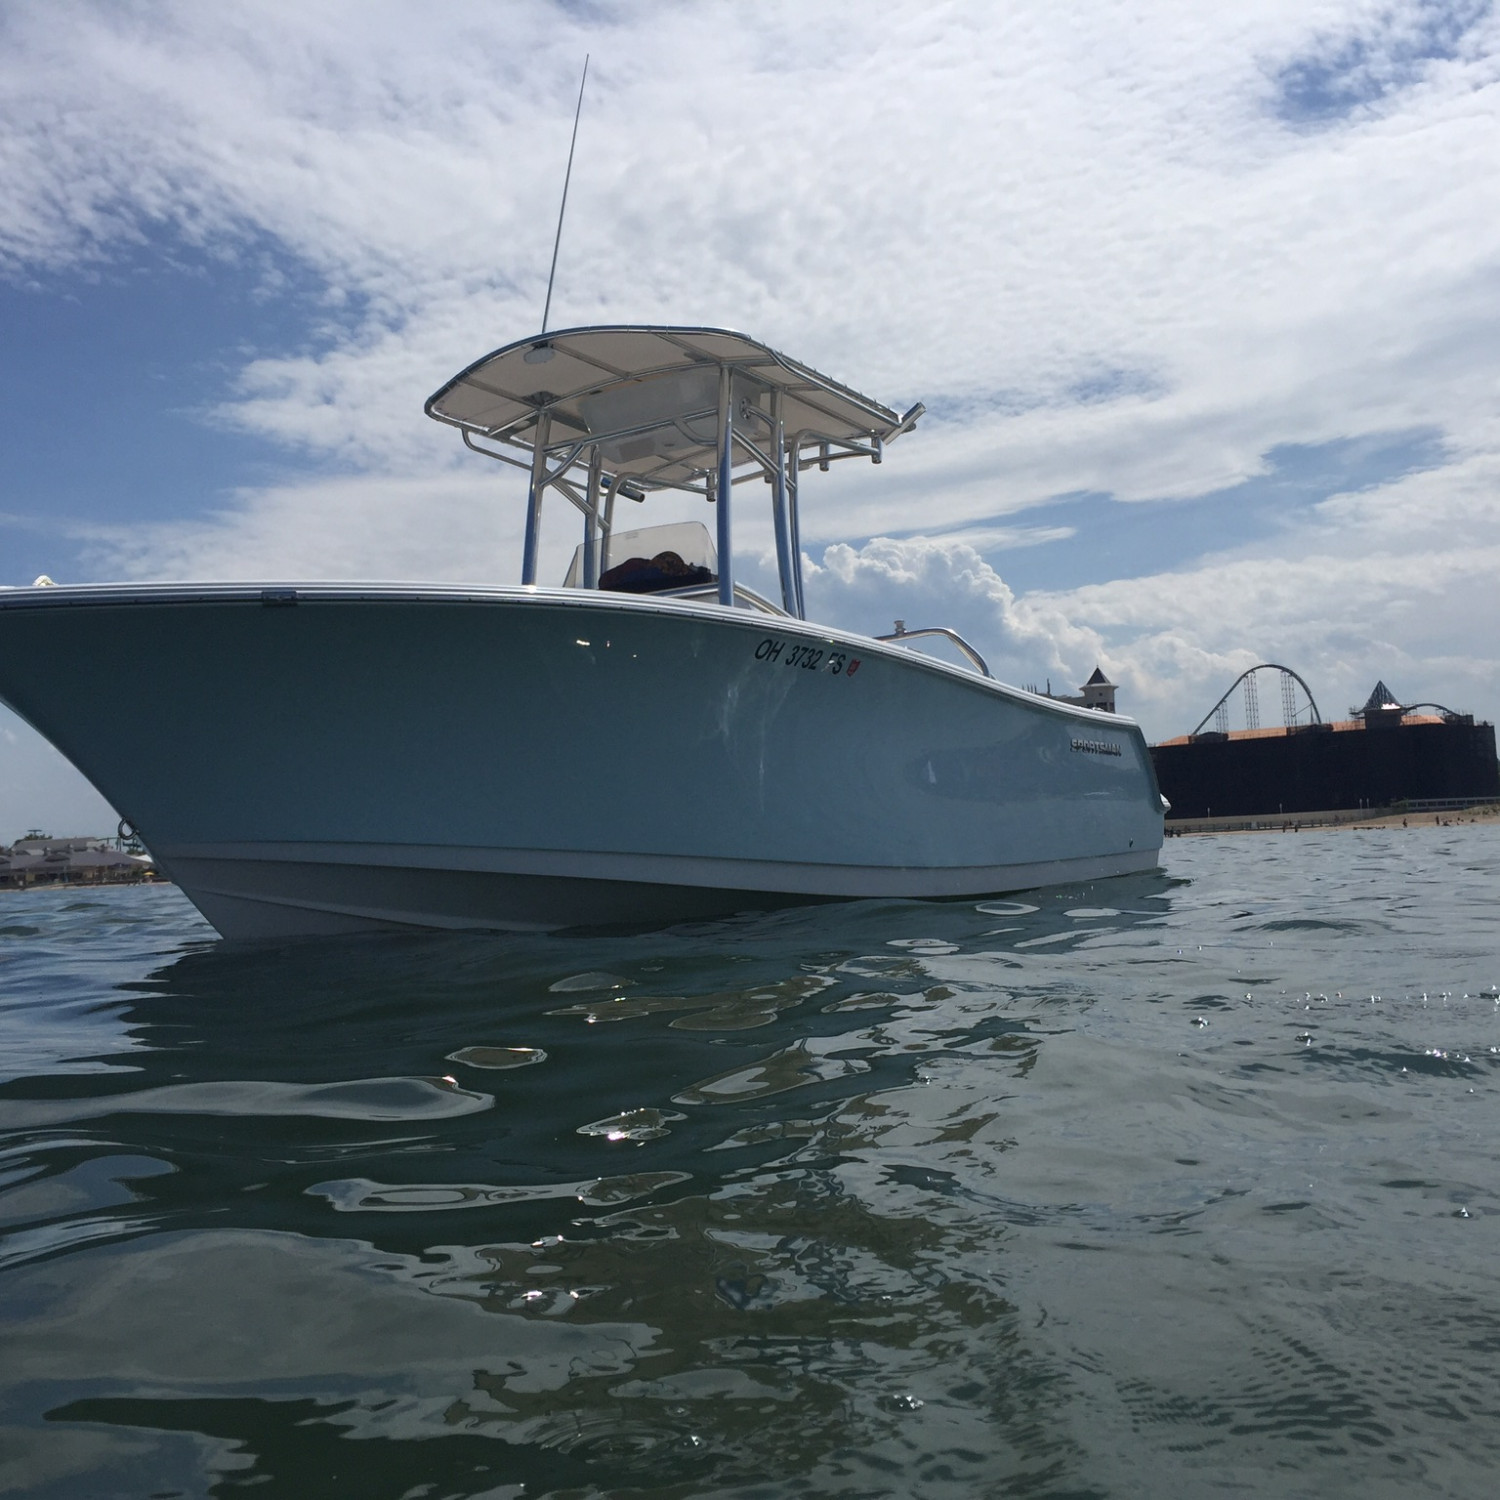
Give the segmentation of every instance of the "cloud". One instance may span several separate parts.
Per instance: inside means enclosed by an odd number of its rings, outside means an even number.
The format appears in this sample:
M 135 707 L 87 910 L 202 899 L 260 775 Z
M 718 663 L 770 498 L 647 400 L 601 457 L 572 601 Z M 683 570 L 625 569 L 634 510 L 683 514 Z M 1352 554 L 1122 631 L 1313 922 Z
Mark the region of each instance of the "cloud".
M 987 560 L 965 539 L 917 537 L 899 539 L 878 537 L 858 549 L 842 543 L 825 548 L 820 561 L 806 560 L 805 581 L 811 615 L 871 635 L 891 632 L 895 618 L 903 618 L 909 630 L 938 625 L 954 629 L 984 653 L 994 675 L 1013 681 L 1040 682 L 1046 675 L 1079 671 L 1076 662 L 1099 660 L 1104 638 L 1086 626 L 1066 619 L 1050 602 L 1017 597 Z M 919 649 L 946 656 L 949 648 L 929 641 Z
M 1411 4 L 1386 6 L 1352 18 L 1341 28 L 1320 32 L 1304 49 L 1278 66 L 1272 75 L 1277 113 L 1291 124 L 1320 125 L 1385 101 L 1391 94 L 1422 79 L 1429 63 L 1457 59 L 1491 9 L 1490 0 L 1418 0 Z
M 229 508 L 190 521 L 76 529 L 95 571 L 123 579 L 227 581 L 248 578 L 317 580 L 410 579 L 438 582 L 511 582 L 511 559 L 518 550 L 523 517 L 520 507 L 500 503 L 495 474 L 487 467 L 420 478 L 357 476 L 335 476 L 258 491 Z
M 1340 717 L 1382 677 L 1398 692 L 1473 712 L 1500 700 L 1500 666 L 1493 649 L 1500 636 L 1500 602 L 1492 583 L 1500 573 L 1500 457 L 1488 452 L 1325 501 L 1270 541 L 1245 545 L 1168 572 L 1063 590 L 1017 595 L 971 544 L 948 538 L 875 539 L 861 548 L 832 545 L 809 574 L 809 599 L 847 628 L 881 631 L 886 617 L 955 627 L 1013 680 L 1080 682 L 1097 661 L 1121 687 L 1121 710 L 1139 718 L 1154 738 L 1188 731 L 1240 671 L 1263 661 L 1284 662 L 1306 677 L 1326 717 Z
M 1165 733 L 1263 653 L 1280 653 L 1339 698 L 1383 672 L 1493 712 L 1500 695 L 1473 628 L 1495 618 L 1483 571 L 1495 542 L 1493 382 L 1500 339 L 1500 177 L 1492 170 L 1500 94 L 1500 20 L 1489 6 L 1302 0 L 1184 10 L 1163 0 L 1095 0 L 1084 9 L 767 4 L 751 11 L 670 4 L 449 4 L 442 21 L 396 0 L 252 0 L 229 11 L 180 2 L 125 7 L 64 1 L 6 7 L 0 32 L 0 275 L 67 278 L 163 238 L 264 278 L 268 245 L 317 284 L 319 310 L 299 345 L 246 358 L 212 420 L 274 439 L 306 475 L 240 493 L 219 511 L 80 534 L 96 574 L 513 577 L 520 489 L 422 418 L 420 400 L 464 363 L 535 327 L 542 300 L 580 60 L 593 52 L 553 323 L 656 320 L 737 325 L 897 407 L 925 397 L 931 415 L 876 468 L 848 465 L 804 489 L 811 597 L 844 623 L 950 615 L 1016 675 L 1080 681 L 1097 658 Z M 1069 494 L 1158 502 L 1222 496 L 1276 468 L 1276 454 L 1428 431 L 1441 458 L 1421 475 L 1328 502 L 1260 545 L 1214 546 L 1168 570 L 1049 593 L 1018 593 L 1003 581 L 1005 548 L 1087 543 L 1025 513 Z

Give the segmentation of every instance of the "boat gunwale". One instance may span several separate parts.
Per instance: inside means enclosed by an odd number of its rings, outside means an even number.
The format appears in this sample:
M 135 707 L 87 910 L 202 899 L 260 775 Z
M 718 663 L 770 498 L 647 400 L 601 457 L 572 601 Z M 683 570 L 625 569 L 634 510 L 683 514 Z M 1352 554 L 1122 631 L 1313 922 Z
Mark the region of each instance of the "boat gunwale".
M 752 632 L 790 634 L 859 648 L 861 655 L 934 672 L 958 684 L 1095 728 L 1114 727 L 1141 734 L 1139 723 L 1129 716 L 1066 703 L 868 635 L 786 615 L 764 615 L 710 601 L 531 585 L 487 585 L 399 582 L 298 581 L 225 582 L 221 583 L 85 584 L 0 588 L 0 610 L 205 605 L 250 605 L 267 608 L 333 603 L 523 605 L 538 608 L 600 610 L 719 622 Z

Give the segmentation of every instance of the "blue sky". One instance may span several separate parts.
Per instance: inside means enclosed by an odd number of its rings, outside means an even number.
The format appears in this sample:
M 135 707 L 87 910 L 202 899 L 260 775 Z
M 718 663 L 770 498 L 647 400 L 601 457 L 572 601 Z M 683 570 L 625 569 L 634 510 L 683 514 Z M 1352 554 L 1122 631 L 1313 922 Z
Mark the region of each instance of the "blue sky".
M 738 326 L 899 408 L 923 398 L 931 415 L 875 469 L 837 473 L 806 494 L 810 603 L 830 623 L 876 630 L 893 618 L 958 625 L 1012 681 L 1079 681 L 1101 661 L 1153 738 L 1183 731 L 1254 660 L 1288 660 L 1331 702 L 1361 701 L 1374 680 L 1492 717 L 1499 711 L 1500 189 L 1500 22 L 1490 4 L 1264 0 L 1250 12 L 1093 0 L 1068 16 L 1040 6 L 767 3 L 752 14 L 719 4 L 451 4 L 442 25 L 398 0 L 248 0 L 230 12 L 170 1 L 19 0 L 0 12 L 0 378 L 6 461 L 0 473 L 0 583 L 157 577 L 513 578 L 520 493 L 421 416 L 424 396 L 476 356 L 537 326 L 582 54 L 591 66 L 553 322 L 674 320 Z M 0 722 L 0 838 L 34 822 L 98 825 L 106 810 L 8 713 Z M 555 531 L 543 566 L 560 574 L 574 538 Z M 740 534 L 763 554 L 769 529 L 750 513 Z
M 6 329 L 7 356 L 0 360 L 0 397 L 9 433 L 3 487 L 5 583 L 20 584 L 47 568 L 77 577 L 80 533 L 91 525 L 180 518 L 227 499 L 235 488 L 265 483 L 287 470 L 291 457 L 268 440 L 213 424 L 210 413 L 231 395 L 238 368 L 254 353 L 285 353 L 308 341 L 309 307 L 293 294 L 266 296 L 240 269 L 157 244 L 125 250 L 115 262 L 82 275 L 51 274 L 22 285 L 0 282 L 0 325 Z
M 1186 499 L 1141 501 L 1123 506 L 1105 492 L 1058 496 L 1009 516 L 1018 534 L 1015 544 L 993 549 L 992 560 L 1012 588 L 1022 591 L 1055 590 L 1116 579 L 1148 577 L 1256 543 L 1273 548 L 1333 494 L 1363 491 L 1442 464 L 1441 434 L 1433 429 L 1308 445 L 1285 445 L 1265 454 L 1266 471 L 1219 490 Z

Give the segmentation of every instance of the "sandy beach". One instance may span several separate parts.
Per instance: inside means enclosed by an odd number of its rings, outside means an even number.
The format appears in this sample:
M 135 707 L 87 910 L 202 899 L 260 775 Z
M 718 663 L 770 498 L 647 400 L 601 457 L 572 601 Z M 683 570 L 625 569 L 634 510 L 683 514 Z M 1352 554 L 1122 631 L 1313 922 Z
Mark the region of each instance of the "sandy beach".
M 1404 812 L 1341 810 L 1279 816 L 1238 816 L 1226 818 L 1167 820 L 1167 837 L 1203 835 L 1289 833 L 1337 828 L 1355 830 L 1394 828 L 1424 828 L 1470 824 L 1500 825 L 1500 804 L 1438 811 Z

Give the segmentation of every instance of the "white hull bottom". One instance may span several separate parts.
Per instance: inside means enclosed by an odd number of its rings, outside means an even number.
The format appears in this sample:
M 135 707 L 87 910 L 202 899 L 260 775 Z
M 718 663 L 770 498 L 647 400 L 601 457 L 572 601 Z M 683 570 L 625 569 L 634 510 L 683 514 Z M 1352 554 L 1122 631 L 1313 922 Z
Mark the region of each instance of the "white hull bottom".
M 816 901 L 880 898 L 958 898 L 983 896 L 1152 870 L 1159 862 L 1157 849 L 1030 863 L 933 869 L 851 867 L 682 857 L 356 845 L 190 846 L 157 853 L 159 862 L 222 935 L 237 939 L 270 939 L 410 928 L 462 930 L 541 931 L 575 927 L 655 925 Z

